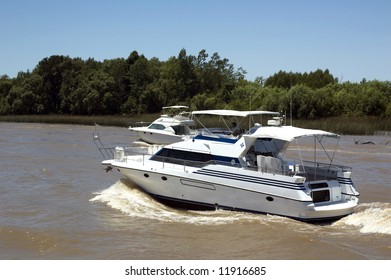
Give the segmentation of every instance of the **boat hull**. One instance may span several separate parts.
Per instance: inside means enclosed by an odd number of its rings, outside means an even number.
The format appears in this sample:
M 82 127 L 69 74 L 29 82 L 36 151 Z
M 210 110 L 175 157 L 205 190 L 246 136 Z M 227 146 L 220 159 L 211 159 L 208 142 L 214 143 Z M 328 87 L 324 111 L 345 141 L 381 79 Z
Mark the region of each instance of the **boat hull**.
M 166 205 L 170 207 L 189 210 L 207 211 L 220 209 L 224 210 L 248 212 L 260 214 L 266 214 L 282 216 L 288 217 L 293 219 L 302 221 L 307 222 L 315 222 L 334 221 L 340 219 L 349 215 L 353 213 L 354 209 L 357 205 L 352 203 L 347 209 L 343 210 L 339 209 L 332 213 L 329 211 L 323 215 L 319 215 L 315 212 L 313 216 L 303 216 L 299 217 L 290 215 L 283 214 L 273 213 L 269 211 L 262 211 L 251 209 L 246 208 L 242 209 L 234 207 L 208 204 L 197 201 L 190 201 L 168 197 L 161 196 L 156 194 L 148 193 L 148 194 L 161 203 Z M 319 206 L 318 209 L 319 212 Z
M 219 168 L 215 166 L 200 169 L 181 166 L 170 168 L 167 163 L 163 168 L 154 166 L 144 167 L 142 162 L 133 164 L 112 162 L 111 164 L 115 167 L 129 180 L 137 185 L 147 193 L 161 202 L 172 207 L 195 210 L 207 210 L 220 209 L 251 212 L 284 216 L 304 221 L 312 222 L 338 219 L 352 213 L 358 202 L 355 198 L 343 202 L 314 204 L 302 183 L 295 182 L 293 177 L 280 176 L 258 172 L 258 177 L 242 171 L 243 175 L 238 175 L 235 168 L 228 170 Z

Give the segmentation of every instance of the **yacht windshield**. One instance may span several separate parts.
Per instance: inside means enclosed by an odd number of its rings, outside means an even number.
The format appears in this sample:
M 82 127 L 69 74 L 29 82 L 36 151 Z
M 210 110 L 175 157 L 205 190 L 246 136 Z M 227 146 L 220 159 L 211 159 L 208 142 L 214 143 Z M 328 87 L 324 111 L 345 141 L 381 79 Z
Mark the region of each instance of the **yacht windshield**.
M 165 129 L 165 126 L 161 124 L 152 123 L 148 128 L 150 129 L 163 130 Z

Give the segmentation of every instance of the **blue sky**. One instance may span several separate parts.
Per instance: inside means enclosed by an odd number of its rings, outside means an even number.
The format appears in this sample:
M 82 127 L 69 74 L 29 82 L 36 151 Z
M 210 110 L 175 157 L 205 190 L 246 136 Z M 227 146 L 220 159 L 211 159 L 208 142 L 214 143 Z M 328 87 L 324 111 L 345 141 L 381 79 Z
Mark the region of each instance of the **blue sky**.
M 305 73 L 319 69 L 329 69 L 334 76 L 343 81 L 359 82 L 364 78 L 368 80 L 391 80 L 391 1 L 387 0 L 337 0 L 318 1 L 258 0 L 224 0 L 126 0 L 95 1 L 89 0 L 3 0 L 0 5 L 0 75 L 5 74 L 13 78 L 19 71 L 33 70 L 40 60 L 51 55 L 66 55 L 86 59 L 91 57 L 99 61 L 121 57 L 126 59 L 133 50 L 149 58 L 156 57 L 163 61 L 178 54 L 183 47 L 189 55 L 197 55 L 203 48 L 210 56 L 215 52 L 219 53 L 220 57 L 229 59 L 237 70 L 240 66 L 247 71 L 246 78 L 253 81 L 258 75 L 266 78 L 280 70 Z

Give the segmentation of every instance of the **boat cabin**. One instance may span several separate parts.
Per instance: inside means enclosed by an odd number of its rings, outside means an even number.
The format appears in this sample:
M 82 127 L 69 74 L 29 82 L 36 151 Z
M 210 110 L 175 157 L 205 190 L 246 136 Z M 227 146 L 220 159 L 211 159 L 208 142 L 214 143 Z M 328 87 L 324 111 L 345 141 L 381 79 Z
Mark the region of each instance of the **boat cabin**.
M 326 153 L 331 162 L 329 163 L 321 163 L 316 160 L 316 155 L 313 161 L 307 161 L 300 159 L 288 159 L 284 157 L 291 142 L 295 139 L 308 136 L 314 138 L 314 141 L 319 143 L 322 148 L 322 141 L 324 137 L 338 138 L 336 134 L 318 130 L 303 129 L 289 126 L 271 126 L 269 127 L 262 127 L 258 129 L 251 134 L 245 134 L 239 138 L 234 138 L 221 135 L 206 135 L 200 134 L 189 140 L 184 141 L 165 146 L 151 157 L 151 160 L 181 164 L 189 166 L 200 167 L 210 164 L 222 164 L 257 171 L 288 176 L 295 176 L 302 177 L 309 181 L 332 179 L 337 179 L 338 171 L 350 169 L 348 167 L 332 164 L 332 156 Z

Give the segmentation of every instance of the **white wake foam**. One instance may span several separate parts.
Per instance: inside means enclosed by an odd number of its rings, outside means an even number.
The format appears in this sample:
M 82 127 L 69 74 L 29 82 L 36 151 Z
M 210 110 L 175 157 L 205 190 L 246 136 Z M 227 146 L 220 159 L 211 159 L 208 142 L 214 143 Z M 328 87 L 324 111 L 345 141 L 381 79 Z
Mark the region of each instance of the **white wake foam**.
M 335 225 L 348 225 L 358 227 L 361 233 L 372 233 L 391 234 L 391 203 L 385 203 L 376 202 L 372 203 L 365 203 L 358 206 L 356 212 L 346 217 L 335 223 Z
M 262 215 L 240 212 L 219 210 L 213 211 L 186 211 L 170 208 L 158 202 L 124 179 L 121 179 L 108 188 L 98 193 L 89 201 L 103 203 L 131 217 L 146 219 L 152 219 L 164 222 L 175 222 L 202 225 L 220 225 L 236 223 L 252 223 L 254 222 L 262 224 L 281 223 L 288 224 L 294 228 L 299 227 L 297 230 L 310 228 L 315 231 L 317 227 L 303 223 L 296 222 L 290 219 L 277 216 L 267 215 Z M 368 203 L 359 205 L 355 213 L 348 216 L 334 223 L 332 227 L 347 227 L 355 229 L 362 233 L 374 233 L 391 234 L 391 203 Z
M 283 219 L 284 218 L 265 215 L 258 215 L 247 213 L 220 210 L 212 211 L 184 211 L 171 208 L 164 205 L 156 201 L 140 190 L 135 186 L 124 180 L 119 180 L 113 185 L 99 193 L 96 193 L 96 196 L 89 201 L 94 202 L 99 202 L 104 203 L 114 209 L 118 210 L 127 215 L 132 217 L 139 218 L 155 219 L 164 222 L 174 222 L 187 223 L 201 225 L 217 225 L 237 223 L 252 223 L 250 222 L 266 223 Z

